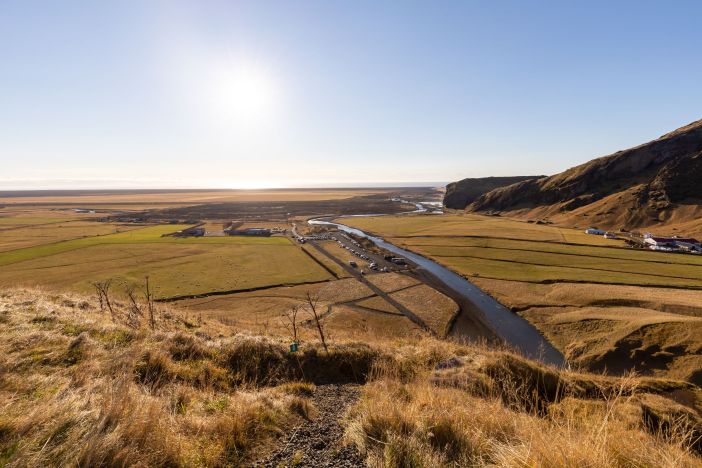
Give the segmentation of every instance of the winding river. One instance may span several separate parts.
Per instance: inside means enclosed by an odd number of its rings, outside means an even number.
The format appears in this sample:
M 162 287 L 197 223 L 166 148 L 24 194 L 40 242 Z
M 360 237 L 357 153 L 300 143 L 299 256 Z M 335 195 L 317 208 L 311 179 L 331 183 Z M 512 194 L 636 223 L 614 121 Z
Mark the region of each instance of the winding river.
M 378 237 L 372 236 L 361 230 L 339 223 L 330 221 L 331 217 L 311 219 L 309 224 L 335 226 L 340 230 L 368 239 L 381 248 L 403 257 L 421 267 L 452 291 L 472 304 L 474 309 L 481 313 L 483 321 L 487 323 L 490 329 L 508 345 L 527 357 L 558 366 L 564 366 L 566 362 L 562 354 L 550 343 L 545 339 L 537 329 L 526 320 L 510 310 L 463 277 L 436 262 L 416 253 L 401 248 Z M 462 308 L 461 314 L 471 313 Z

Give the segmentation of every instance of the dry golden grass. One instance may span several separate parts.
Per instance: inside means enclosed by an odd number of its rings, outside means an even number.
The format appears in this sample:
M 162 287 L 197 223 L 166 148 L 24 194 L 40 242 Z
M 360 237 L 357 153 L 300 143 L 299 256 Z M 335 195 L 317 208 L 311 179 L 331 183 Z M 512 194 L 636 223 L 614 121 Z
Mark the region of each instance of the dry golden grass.
M 339 264 L 328 257 L 313 247 L 308 244 L 301 245 L 302 249 L 332 272 L 336 278 L 348 278 L 352 276 L 346 269 L 342 268 Z
M 379 296 L 376 296 L 356 302 L 356 304 L 360 306 L 369 308 L 383 312 L 391 313 L 401 315 L 401 313 L 396 308 L 383 298 Z
M 259 291 L 179 301 L 173 304 L 182 309 L 209 320 L 213 320 L 238 330 L 248 330 L 262 335 L 289 336 L 288 322 L 285 316 L 295 306 L 303 306 L 299 315 L 301 325 L 300 338 L 307 341 L 316 339 L 317 332 L 304 299 L 308 292 L 319 296 L 319 308 L 322 312 L 322 322 L 331 337 L 342 340 L 360 340 L 377 343 L 385 340 L 425 334 L 416 325 L 354 278 L 315 284 L 275 288 Z M 378 311 L 354 308 L 355 303 Z M 385 304 L 390 310 L 383 309 L 381 303 Z
M 297 355 L 288 354 L 283 339 L 239 333 L 220 323 L 159 305 L 155 330 L 146 325 L 146 318 L 117 302 L 113 318 L 90 298 L 73 295 L 53 295 L 37 290 L 2 290 L 0 300 L 0 464 L 10 466 L 233 466 L 250 465 L 270 450 L 281 433 L 308 418 L 316 417 L 313 383 L 365 383 L 363 398 L 347 417 L 347 439 L 362 450 L 371 466 L 700 466 L 698 435 L 702 434 L 701 389 L 682 382 L 635 378 L 618 379 L 546 368 L 505 352 L 413 337 L 380 340 L 372 346 L 355 342 L 333 341 L 327 354 L 314 341 L 305 342 Z
M 399 245 L 431 258 L 464 276 L 501 302 L 530 321 L 575 365 L 593 370 L 620 373 L 630 369 L 651 375 L 675 377 L 702 385 L 702 307 L 700 256 L 656 253 L 648 251 L 620 248 L 621 244 L 576 230 L 497 217 L 463 214 L 442 216 L 377 217 L 347 220 L 349 224 L 379 233 Z
M 423 320 L 426 325 L 440 337 L 445 337 L 450 330 L 450 326 L 459 312 L 459 307 L 452 299 L 424 284 L 422 284 L 392 293 L 391 297 L 407 308 Z
M 587 284 L 550 284 L 546 285 L 482 279 L 473 279 L 475 283 L 503 303 L 517 311 L 531 322 L 556 346 L 562 351 L 573 365 L 593 370 L 620 373 L 630 369 L 646 374 L 684 379 L 702 385 L 702 293 L 698 291 Z
M 520 309 L 536 306 L 597 306 L 601 307 L 614 306 L 638 307 L 667 312 L 702 317 L 702 292 L 694 290 L 682 290 L 663 288 L 593 284 L 556 283 L 552 284 L 537 284 L 514 281 L 491 280 L 479 278 L 474 278 L 470 280 L 509 307 Z
M 72 221 L 68 222 L 53 222 L 49 224 L 40 224 L 24 227 L 18 227 L 3 231 L 3 226 L 0 226 L 0 252 L 29 247 L 94 236 L 102 236 L 136 229 L 143 226 L 112 223 L 103 223 L 87 221 Z
M 587 235 L 582 230 L 565 228 L 550 225 L 533 223 L 500 217 L 471 214 L 451 214 L 442 216 L 430 215 L 344 218 L 343 222 L 351 226 L 380 234 L 385 237 L 420 236 L 478 236 L 538 241 L 580 243 L 590 245 L 598 245 L 613 246 L 624 245 L 621 241 L 607 240 L 600 236 Z
M 329 316 L 325 318 L 324 323 L 331 338 L 339 340 L 356 340 L 375 344 L 400 339 L 417 339 L 427 334 L 409 319 L 402 315 L 383 313 L 374 313 L 357 309 L 351 306 L 340 305 L 333 307 Z
M 363 398 L 348 416 L 347 439 L 358 446 L 372 467 L 490 466 L 521 467 L 529 466 L 550 467 L 624 467 L 637 466 L 698 467 L 702 462 L 695 451 L 701 449 L 698 438 L 702 433 L 702 419 L 697 408 L 676 404 L 670 397 L 676 390 L 665 389 L 665 383 L 632 378 L 610 379 L 590 375 L 560 372 L 540 367 L 509 354 L 423 343 L 430 348 L 411 356 L 414 378 L 398 372 L 396 364 L 381 371 L 378 379 L 366 385 Z M 434 364 L 443 359 L 451 367 L 434 371 Z M 699 402 L 700 391 L 689 390 Z
M 145 327 L 134 328 L 123 325 L 128 311 L 118 305 L 116 322 L 110 321 L 108 312 L 100 312 L 91 300 L 71 295 L 49 296 L 37 290 L 3 292 L 0 301 L 2 336 L 0 350 L 0 465 L 15 466 L 194 466 L 220 466 L 241 464 L 262 449 L 287 425 L 305 416 L 299 414 L 300 394 L 283 389 L 260 389 L 237 386 L 232 372 L 244 356 L 239 356 L 242 339 L 216 340 L 194 336 L 187 330 L 198 327 L 172 311 L 160 312 L 155 332 Z
M 420 284 L 419 281 L 409 276 L 392 272 L 394 273 L 373 274 L 366 277 L 367 280 L 385 292 L 393 292 L 400 289 Z

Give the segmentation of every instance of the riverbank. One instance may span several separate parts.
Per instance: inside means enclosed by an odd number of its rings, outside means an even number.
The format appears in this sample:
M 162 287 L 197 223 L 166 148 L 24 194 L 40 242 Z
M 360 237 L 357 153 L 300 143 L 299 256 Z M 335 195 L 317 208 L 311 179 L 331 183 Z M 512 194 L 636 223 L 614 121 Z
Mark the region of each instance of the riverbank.
M 566 362 L 564 357 L 536 328 L 523 318 L 515 314 L 479 288 L 461 276 L 434 261 L 413 252 L 403 249 L 380 238 L 344 224 L 331 221 L 331 218 L 317 218 L 307 221 L 313 225 L 322 225 L 333 226 L 348 233 L 370 240 L 379 247 L 409 260 L 422 269 L 424 277 L 433 277 L 430 285 L 441 291 L 451 291 L 447 295 L 456 301 L 461 308 L 450 334 L 457 341 L 466 341 L 479 339 L 491 341 L 496 337 L 506 345 L 527 357 L 558 366 L 564 366 Z

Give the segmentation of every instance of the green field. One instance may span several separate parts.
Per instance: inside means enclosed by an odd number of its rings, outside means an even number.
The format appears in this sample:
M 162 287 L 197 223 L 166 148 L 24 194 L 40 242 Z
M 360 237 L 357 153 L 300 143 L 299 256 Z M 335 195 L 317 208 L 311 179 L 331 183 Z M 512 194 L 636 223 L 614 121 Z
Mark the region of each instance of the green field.
M 528 223 L 499 217 L 466 214 L 458 215 L 388 216 L 344 218 L 343 222 L 351 226 L 370 231 L 389 237 L 416 236 L 480 236 L 494 238 L 502 238 L 592 245 L 615 246 L 623 246 L 623 241 L 608 240 L 600 236 L 589 235 L 580 230 L 564 228 L 549 225 Z
M 39 223 L 31 225 L 21 225 L 11 226 L 7 224 L 0 226 L 0 252 L 24 248 L 93 236 L 101 236 L 139 228 L 139 225 L 131 225 L 78 220 L 74 221 L 59 220 L 51 223 Z
M 541 283 L 559 281 L 685 287 L 702 288 L 702 257 L 677 254 L 669 254 L 625 248 L 619 243 L 571 229 L 526 223 L 495 217 L 471 215 L 450 215 L 446 216 L 421 216 L 361 218 L 345 220 L 348 224 L 380 234 L 395 244 L 432 258 L 466 276 Z
M 0 253 L 0 285 L 35 285 L 89 291 L 91 282 L 111 278 L 122 284 L 141 282 L 148 274 L 159 298 L 263 287 L 280 284 L 294 284 L 331 279 L 331 275 L 286 238 L 280 237 L 257 238 L 237 237 L 176 238 L 161 236 L 186 227 L 175 225 L 147 227 L 117 234 L 90 237 L 37 246 Z

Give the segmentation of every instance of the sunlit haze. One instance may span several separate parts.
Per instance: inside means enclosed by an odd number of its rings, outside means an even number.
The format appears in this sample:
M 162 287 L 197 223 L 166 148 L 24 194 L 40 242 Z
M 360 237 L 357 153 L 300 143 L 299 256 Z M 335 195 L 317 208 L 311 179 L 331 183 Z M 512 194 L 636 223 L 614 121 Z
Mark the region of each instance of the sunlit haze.
M 439 183 L 470 177 L 556 173 L 581 162 L 637 144 L 702 117 L 702 62 L 699 57 L 701 4 L 697 2 L 461 2 L 319 2 L 153 1 L 75 2 L 8 0 L 0 4 L 0 189 L 179 187 L 249 188 Z

